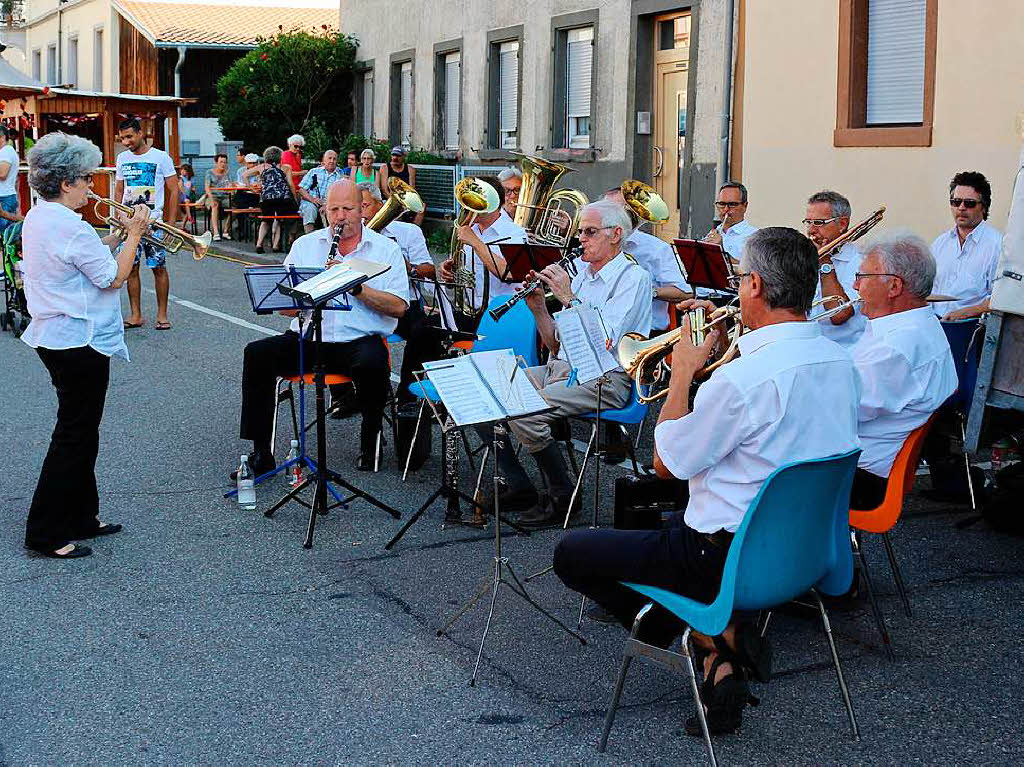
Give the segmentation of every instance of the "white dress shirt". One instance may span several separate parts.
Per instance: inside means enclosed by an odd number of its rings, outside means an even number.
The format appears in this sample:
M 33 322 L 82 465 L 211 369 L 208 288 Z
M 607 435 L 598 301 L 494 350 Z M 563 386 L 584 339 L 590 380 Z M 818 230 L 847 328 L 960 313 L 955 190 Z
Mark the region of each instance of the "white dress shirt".
M 95 231 L 79 214 L 62 204 L 40 200 L 27 214 L 22 233 L 24 258 L 22 266 L 27 304 L 32 320 L 21 339 L 30 346 L 58 350 L 88 346 L 108 357 L 116 355 L 129 360 L 128 350 L 125 344 L 119 290 L 109 288 L 117 275 L 117 263 L 108 246 L 103 243 Z
M 933 312 L 940 317 L 957 310 L 977 305 L 990 298 L 997 271 L 1002 241 L 1002 233 L 983 220 L 965 239 L 962 247 L 955 226 L 935 239 L 930 248 L 936 263 L 937 270 L 932 293 L 956 296 L 958 301 L 936 302 L 932 304 Z
M 397 244 L 388 238 L 363 226 L 360 244 L 347 256 L 340 256 L 339 260 L 355 257 L 372 262 L 390 265 L 391 269 L 365 282 L 364 286 L 393 294 L 409 304 L 409 282 L 403 256 Z M 372 310 L 357 296 L 348 296 L 351 311 L 327 310 L 323 312 L 323 341 L 332 343 L 349 342 L 368 335 L 387 336 L 394 332 L 398 322 L 396 318 Z M 324 268 L 331 245 L 331 229 L 322 229 L 302 236 L 295 240 L 283 264 L 299 267 Z M 291 330 L 298 332 L 299 327 L 297 318 L 291 322 Z
M 501 256 L 499 245 L 526 242 L 526 231 L 512 220 L 503 209 L 498 218 L 485 230 L 481 231 L 477 223 L 472 224 L 472 228 L 485 244 L 495 240 L 503 240 L 498 244 L 490 245 L 489 250 L 497 256 Z M 497 296 L 510 295 L 514 293 L 519 284 L 503 282 L 481 264 L 479 258 L 470 246 L 463 245 L 467 265 L 475 261 L 476 294 L 474 308 L 480 309 L 483 299 L 484 280 L 485 274 L 489 280 L 489 301 Z
M 854 243 L 847 243 L 837 252 L 831 256 L 835 275 L 850 300 L 859 299 L 859 294 L 853 287 L 863 256 Z M 854 308 L 854 315 L 840 325 L 833 324 L 831 318 L 826 318 L 819 321 L 823 334 L 828 338 L 848 348 L 857 342 L 864 330 L 866 320 L 857 303 Z M 836 306 L 835 301 L 813 307 L 810 314 L 819 314 Z M 822 296 L 821 275 L 819 274 L 814 300 L 819 300 Z
M 678 419 L 667 420 L 656 426 L 655 437 L 659 457 L 675 477 L 689 480 L 689 499 L 684 518 L 687 525 L 698 532 L 735 531 L 767 477 L 781 465 L 843 453 L 858 447 L 857 414 L 860 391 L 859 380 L 848 352 L 822 335 L 817 323 L 789 322 L 766 326 L 739 337 L 740 357 L 717 369 L 698 389 L 692 412 Z
M 651 275 L 653 286 L 658 287 L 672 286 L 687 292 L 692 291 L 683 276 L 672 245 L 642 230 L 635 230 L 622 242 L 622 251 L 633 256 L 642 267 Z M 656 330 L 665 330 L 669 323 L 669 302 L 654 298 L 652 305 L 652 327 Z
M 731 226 L 728 230 L 724 230 L 722 224 L 719 224 L 716 230 L 722 239 L 721 245 L 724 251 L 738 261 L 740 260 L 744 243 L 748 237 L 758 230 L 758 227 L 754 226 L 744 219 Z
M 850 350 L 863 385 L 858 417 L 862 452 L 859 461 L 860 467 L 880 477 L 888 477 L 896 455 L 910 432 L 923 424 L 957 388 L 958 380 L 949 344 L 940 324 L 930 307 L 926 306 L 869 320 L 861 340 Z
M 381 233 L 397 242 L 406 260 L 413 266 L 424 264 L 434 264 L 429 253 L 423 233 L 421 228 L 415 224 L 396 220 L 383 229 Z
M 646 336 L 650 335 L 652 316 L 650 296 L 652 283 L 650 274 L 643 268 L 620 253 L 596 272 L 592 272 L 589 264 L 577 259 L 577 272 L 571 282 L 571 290 L 580 301 L 599 310 L 613 350 L 625 332 L 638 332 Z

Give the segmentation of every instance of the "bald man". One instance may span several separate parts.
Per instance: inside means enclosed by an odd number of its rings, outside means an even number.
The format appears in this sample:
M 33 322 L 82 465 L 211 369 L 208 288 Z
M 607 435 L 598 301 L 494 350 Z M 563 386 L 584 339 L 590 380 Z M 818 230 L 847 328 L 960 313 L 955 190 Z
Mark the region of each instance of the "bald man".
M 361 471 L 375 471 L 378 465 L 379 439 L 384 408 L 390 388 L 388 350 L 384 339 L 393 332 L 409 304 L 409 283 L 403 256 L 397 243 L 362 226 L 360 189 L 347 178 L 332 184 L 323 203 L 329 228 L 311 232 L 295 240 L 283 264 L 309 268 L 329 268 L 353 257 L 390 266 L 389 270 L 349 292 L 351 311 L 324 311 L 322 326 L 322 357 L 327 372 L 345 374 L 354 380 L 362 419 L 359 456 L 356 466 Z M 278 377 L 299 374 L 299 324 L 296 318 L 287 333 L 249 343 L 244 352 L 240 437 L 254 442 L 249 464 L 258 476 L 276 467 L 270 441 L 275 400 L 275 382 Z M 306 371 L 310 373 L 314 351 L 310 338 L 303 339 Z M 327 259 L 336 235 L 338 249 L 331 263 Z M 284 315 L 295 316 L 296 311 L 284 311 Z

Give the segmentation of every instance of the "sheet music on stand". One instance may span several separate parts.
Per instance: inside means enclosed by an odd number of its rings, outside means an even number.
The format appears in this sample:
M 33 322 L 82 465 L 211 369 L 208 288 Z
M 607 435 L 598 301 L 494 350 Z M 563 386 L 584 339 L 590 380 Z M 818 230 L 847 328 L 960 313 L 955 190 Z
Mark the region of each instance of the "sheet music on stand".
M 427 377 L 436 389 L 450 416 L 457 426 L 491 422 L 528 415 L 550 409 L 520 365 L 512 349 L 503 349 L 472 353 L 451 359 L 424 362 L 423 367 Z
M 316 268 L 270 265 L 247 267 L 243 273 L 253 308 L 256 314 L 269 314 L 276 311 L 297 309 L 299 306 L 294 298 L 279 291 L 279 285 L 294 286 L 317 275 L 321 270 Z
M 336 264 L 293 286 L 279 285 L 278 290 L 292 297 L 304 306 L 321 302 L 326 299 L 329 307 L 340 303 L 333 296 L 344 294 L 349 290 L 389 270 L 391 265 L 367 261 L 357 258 L 350 258 L 341 263 Z
M 578 384 L 586 384 L 619 367 L 617 359 L 611 354 L 606 345 L 609 336 L 598 309 L 587 304 L 562 310 L 553 315 L 559 335 L 560 346 L 567 360 L 576 370 Z

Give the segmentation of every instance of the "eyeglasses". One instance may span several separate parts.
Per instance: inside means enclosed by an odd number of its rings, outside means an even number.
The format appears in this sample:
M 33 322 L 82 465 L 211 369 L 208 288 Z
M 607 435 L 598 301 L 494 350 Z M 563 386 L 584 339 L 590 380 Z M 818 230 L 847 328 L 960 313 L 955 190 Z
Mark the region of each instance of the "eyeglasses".
M 875 276 L 880 277 L 894 277 L 902 279 L 901 275 L 890 273 L 858 273 L 860 272 L 854 274 L 855 281 L 860 280 L 864 278 Z
M 578 237 L 585 237 L 589 239 L 593 238 L 599 231 L 617 228 L 614 226 L 605 226 L 601 227 L 587 227 L 578 231 Z
M 93 173 L 87 173 L 79 176 L 78 178 L 85 181 L 87 184 L 92 183 L 93 179 Z
M 822 227 L 839 219 L 841 216 L 836 216 L 826 219 L 809 219 L 805 218 L 802 223 L 806 226 Z
M 753 272 L 740 272 L 735 274 L 727 276 L 727 281 L 731 287 L 738 288 L 741 283 L 743 278 L 750 276 Z
M 719 208 L 729 208 L 729 209 L 738 207 L 744 204 L 743 202 L 727 201 L 716 201 L 715 206 Z
M 967 209 L 972 210 L 980 204 L 981 204 L 981 200 L 961 198 L 950 198 L 950 206 L 954 208 L 959 208 L 961 205 Z

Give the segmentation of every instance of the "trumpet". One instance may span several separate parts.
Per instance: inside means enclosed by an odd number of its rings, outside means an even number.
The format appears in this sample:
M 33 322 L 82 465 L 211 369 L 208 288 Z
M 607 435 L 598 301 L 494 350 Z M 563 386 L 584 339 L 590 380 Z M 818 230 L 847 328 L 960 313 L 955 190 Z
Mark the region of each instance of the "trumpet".
M 150 221 L 150 229 L 164 231 L 165 238 L 158 238 L 148 233 L 142 236 L 141 240 L 171 253 L 176 253 L 185 248 L 192 251 L 194 260 L 202 260 L 212 241 L 212 233 L 208 232 L 200 236 L 195 236 L 183 230 L 159 220 Z M 125 228 L 112 213 L 100 214 L 101 205 L 107 205 L 111 210 L 126 213 L 130 218 L 135 212 L 134 208 L 114 200 L 91 193 L 87 196 L 94 201 L 94 215 L 110 228 L 111 232 L 117 233 L 123 240 L 126 234 Z
M 631 332 L 623 335 L 616 348 L 617 359 L 624 370 L 637 384 L 637 400 L 644 403 L 656 401 L 666 396 L 668 392 L 666 388 L 653 395 L 643 395 L 640 388 L 660 382 L 664 376 L 663 360 L 671 354 L 673 346 L 682 338 L 685 328 L 681 326 L 647 340 L 641 333 Z M 719 367 L 733 359 L 738 352 L 738 341 L 744 330 L 739 306 L 727 305 L 714 310 L 708 318 L 703 307 L 696 307 L 686 312 L 690 322 L 691 340 L 696 347 L 705 342 L 708 333 L 718 324 L 731 322 L 725 333 L 730 342 L 724 352 L 695 374 L 694 380 L 704 380 Z

